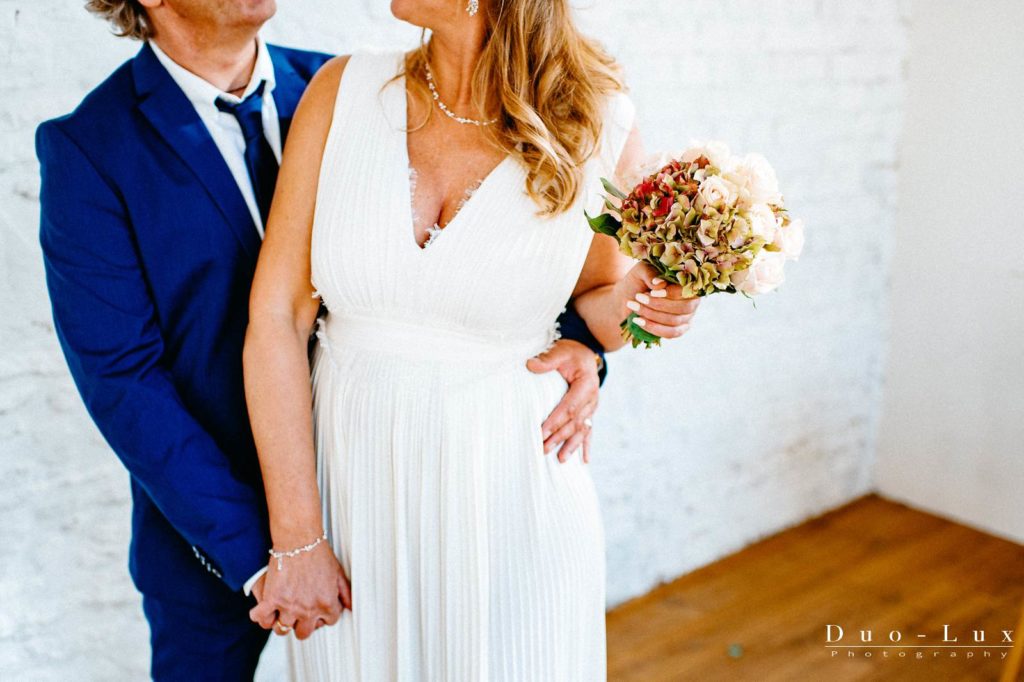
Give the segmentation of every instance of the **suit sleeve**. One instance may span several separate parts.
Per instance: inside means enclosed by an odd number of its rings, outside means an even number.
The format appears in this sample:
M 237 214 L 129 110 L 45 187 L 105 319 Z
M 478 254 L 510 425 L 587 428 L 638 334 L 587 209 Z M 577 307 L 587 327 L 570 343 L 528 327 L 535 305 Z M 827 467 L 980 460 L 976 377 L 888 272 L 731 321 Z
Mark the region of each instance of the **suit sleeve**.
M 577 341 L 583 344 L 599 356 L 601 360 L 598 374 L 600 383 L 602 386 L 607 374 L 607 367 L 605 359 L 605 349 L 589 329 L 585 321 L 576 309 L 571 299 L 567 305 L 565 310 L 558 319 L 560 336 L 563 338 Z
M 267 560 L 268 535 L 261 492 L 235 477 L 225 453 L 186 408 L 162 360 L 164 347 L 148 285 L 141 268 L 125 207 L 118 192 L 100 175 L 80 147 L 52 121 L 39 127 L 36 140 L 42 175 L 40 237 L 56 332 L 76 385 L 93 420 L 118 457 L 176 530 L 195 548 L 212 559 L 216 572 L 235 591 Z

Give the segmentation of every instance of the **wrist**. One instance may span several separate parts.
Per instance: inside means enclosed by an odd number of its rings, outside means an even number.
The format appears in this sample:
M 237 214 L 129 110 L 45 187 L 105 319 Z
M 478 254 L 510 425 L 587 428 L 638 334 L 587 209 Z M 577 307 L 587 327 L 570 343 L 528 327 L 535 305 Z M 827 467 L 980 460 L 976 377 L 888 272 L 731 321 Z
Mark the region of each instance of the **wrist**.
M 324 532 L 321 518 L 317 517 L 303 520 L 298 519 L 278 524 L 271 523 L 271 531 L 272 549 L 284 551 L 313 542 L 316 538 L 322 536 Z
M 626 319 L 632 312 L 626 305 L 633 300 L 634 295 L 628 286 L 627 278 L 623 278 L 618 281 L 612 286 L 609 304 L 611 307 L 613 318 L 620 321 Z
M 322 545 L 326 545 L 327 541 L 327 537 L 326 532 L 322 532 L 319 536 L 305 544 L 290 547 L 276 548 L 271 548 L 269 551 L 272 561 L 276 563 L 277 568 L 280 572 L 283 568 L 284 559 L 293 559 L 300 556 L 314 552 Z
M 595 323 L 588 325 L 593 335 L 605 353 L 617 350 L 623 345 L 620 328 L 621 322 L 627 318 L 631 312 L 625 305 L 632 297 L 627 277 L 623 279 L 588 292 L 589 298 L 581 304 Z

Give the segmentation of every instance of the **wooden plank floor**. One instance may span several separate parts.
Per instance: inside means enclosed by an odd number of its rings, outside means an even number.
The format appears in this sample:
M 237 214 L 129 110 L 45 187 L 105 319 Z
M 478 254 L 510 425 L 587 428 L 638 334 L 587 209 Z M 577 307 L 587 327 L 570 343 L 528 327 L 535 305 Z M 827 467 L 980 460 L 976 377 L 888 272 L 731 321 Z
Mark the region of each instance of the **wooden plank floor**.
M 875 644 L 887 644 L 890 630 L 900 630 L 904 645 L 942 644 L 944 623 L 961 644 L 972 644 L 973 629 L 986 630 L 986 644 L 1000 643 L 1002 630 L 1015 630 L 1024 602 L 1024 547 L 869 494 L 844 507 L 765 540 L 622 605 L 608 613 L 608 677 L 611 682 L 709 681 L 846 681 L 891 680 L 914 682 L 997 680 L 1009 649 L 990 649 L 990 659 L 973 649 L 840 649 L 835 657 L 826 645 L 826 624 L 842 625 L 845 636 L 839 644 L 861 644 L 859 630 L 873 629 Z

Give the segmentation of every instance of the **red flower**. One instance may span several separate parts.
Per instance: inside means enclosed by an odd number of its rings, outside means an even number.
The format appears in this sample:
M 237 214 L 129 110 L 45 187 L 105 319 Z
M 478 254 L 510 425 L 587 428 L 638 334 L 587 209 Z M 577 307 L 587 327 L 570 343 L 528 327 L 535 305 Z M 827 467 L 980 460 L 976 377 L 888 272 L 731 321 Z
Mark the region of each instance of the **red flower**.
M 667 215 L 669 212 L 673 203 L 673 200 L 671 196 L 663 196 L 661 199 L 657 208 L 653 214 L 656 217 L 661 217 Z
M 646 180 L 639 185 L 636 190 L 637 196 L 642 199 L 645 198 L 654 191 L 655 187 L 654 182 L 650 180 Z

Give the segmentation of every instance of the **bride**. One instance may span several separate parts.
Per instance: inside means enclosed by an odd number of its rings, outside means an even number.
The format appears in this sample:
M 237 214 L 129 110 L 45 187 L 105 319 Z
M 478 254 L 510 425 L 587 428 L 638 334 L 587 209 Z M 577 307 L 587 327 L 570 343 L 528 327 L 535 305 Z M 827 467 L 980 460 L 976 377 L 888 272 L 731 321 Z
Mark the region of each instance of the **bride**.
M 660 337 L 683 335 L 697 304 L 618 252 L 613 239 L 592 235 L 583 208 L 600 209 L 600 179 L 635 166 L 643 151 L 616 64 L 595 42 L 579 35 L 567 0 L 427 0 L 392 0 L 396 17 L 430 30 L 430 40 L 413 53 L 359 54 L 333 59 L 314 77 L 294 119 L 254 283 L 244 359 L 247 397 L 267 494 L 274 547 L 251 617 L 288 638 L 293 680 L 600 680 L 605 678 L 604 532 L 590 471 L 578 455 L 562 463 L 545 455 L 539 426 L 567 388 L 560 375 L 528 372 L 524 362 L 550 345 L 555 321 L 570 295 L 599 342 L 611 351 L 622 345 L 618 323 L 635 310 Z M 315 325 L 317 337 L 311 383 L 305 343 Z M 318 322 L 319 297 L 329 312 Z

